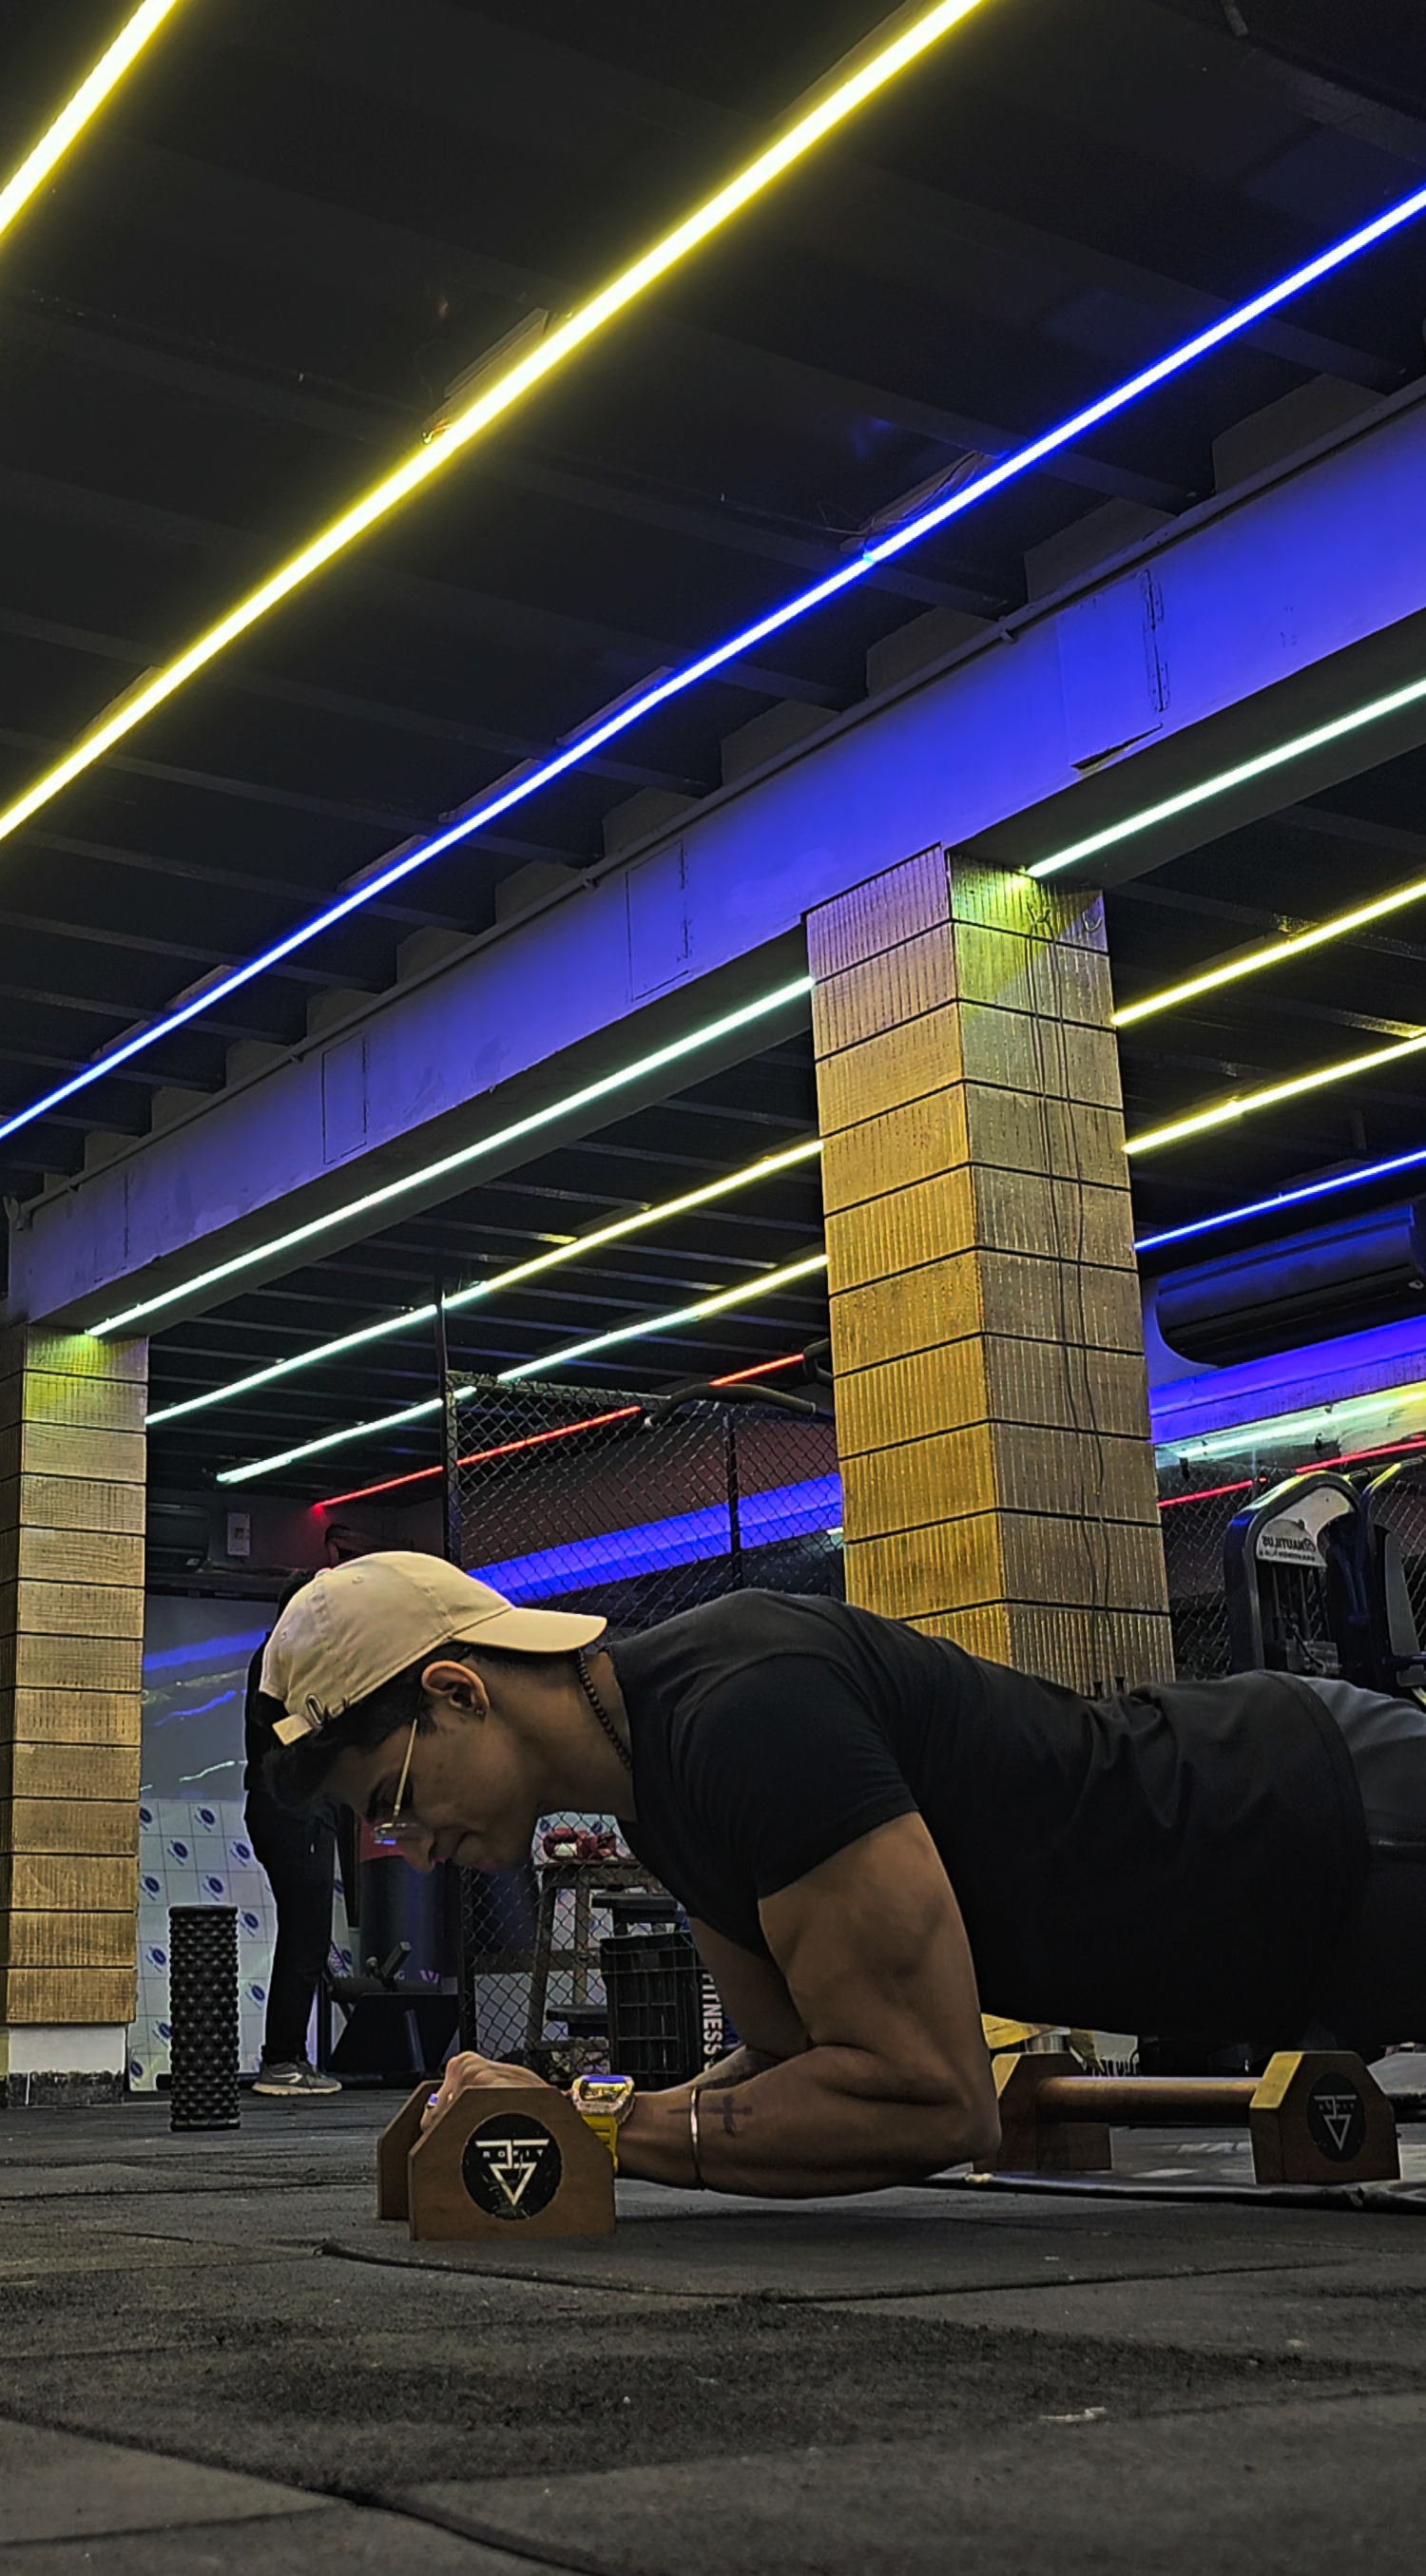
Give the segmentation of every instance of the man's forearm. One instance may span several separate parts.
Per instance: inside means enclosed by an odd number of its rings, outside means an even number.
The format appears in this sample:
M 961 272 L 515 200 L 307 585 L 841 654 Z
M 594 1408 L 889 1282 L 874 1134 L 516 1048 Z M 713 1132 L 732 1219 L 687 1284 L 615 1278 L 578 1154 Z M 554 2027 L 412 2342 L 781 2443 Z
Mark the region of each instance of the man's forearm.
M 785 2062 L 786 2053 L 761 2050 L 743 2043 L 722 2059 L 706 2068 L 691 2086 L 677 2088 L 684 2098 L 691 2091 L 704 2091 L 721 2087 L 728 2089 L 741 2085 Z
M 631 2116 L 620 2133 L 619 2168 L 640 2178 L 670 2183 L 694 2184 L 692 2098 L 716 2090 L 724 2093 L 745 2085 L 784 2062 L 779 2056 L 741 2044 L 722 2059 L 704 2069 L 698 2077 L 678 2087 L 638 2092 Z
M 697 2088 L 698 2159 L 704 2184 L 734 2194 L 795 2197 L 874 2190 L 980 2156 L 992 2146 L 984 2108 L 970 2090 L 949 2080 L 942 2086 L 910 2084 L 860 2051 L 823 2046 L 728 2083 L 717 2070 Z M 640 2096 L 619 2137 L 620 2171 L 641 2178 L 686 2187 L 695 2180 L 690 2106 L 695 2087 Z

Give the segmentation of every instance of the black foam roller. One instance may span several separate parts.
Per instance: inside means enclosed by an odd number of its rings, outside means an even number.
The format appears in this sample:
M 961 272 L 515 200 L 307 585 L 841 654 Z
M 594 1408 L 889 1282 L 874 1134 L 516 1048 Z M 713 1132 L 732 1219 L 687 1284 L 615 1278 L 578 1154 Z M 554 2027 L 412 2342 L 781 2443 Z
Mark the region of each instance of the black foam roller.
M 170 1908 L 171 2129 L 191 2131 L 239 2126 L 239 2032 L 237 1908 L 211 1906 L 179 1906 Z

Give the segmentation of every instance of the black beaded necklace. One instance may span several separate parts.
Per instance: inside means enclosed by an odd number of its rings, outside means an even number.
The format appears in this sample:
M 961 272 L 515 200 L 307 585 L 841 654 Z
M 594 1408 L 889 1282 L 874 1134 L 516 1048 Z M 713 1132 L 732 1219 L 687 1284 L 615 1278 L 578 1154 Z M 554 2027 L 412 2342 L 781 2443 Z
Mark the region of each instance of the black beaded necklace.
M 601 1699 L 592 1679 L 584 1651 L 578 1648 L 575 1653 L 576 1668 L 581 1685 L 597 1720 L 609 1739 L 626 1771 L 632 1774 L 632 1757 Z

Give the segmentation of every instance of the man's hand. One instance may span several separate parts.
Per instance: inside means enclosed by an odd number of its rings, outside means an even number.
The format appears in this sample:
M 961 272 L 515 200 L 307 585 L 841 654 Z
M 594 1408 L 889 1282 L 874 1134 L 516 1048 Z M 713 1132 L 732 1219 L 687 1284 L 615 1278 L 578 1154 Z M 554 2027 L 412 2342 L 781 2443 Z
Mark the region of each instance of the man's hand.
M 447 2065 L 439 2091 L 433 2095 L 422 2116 L 422 2132 L 429 2130 L 462 2092 L 475 2088 L 539 2088 L 543 2081 L 526 2067 L 487 2059 L 475 2052 L 463 2052 L 452 2058 Z

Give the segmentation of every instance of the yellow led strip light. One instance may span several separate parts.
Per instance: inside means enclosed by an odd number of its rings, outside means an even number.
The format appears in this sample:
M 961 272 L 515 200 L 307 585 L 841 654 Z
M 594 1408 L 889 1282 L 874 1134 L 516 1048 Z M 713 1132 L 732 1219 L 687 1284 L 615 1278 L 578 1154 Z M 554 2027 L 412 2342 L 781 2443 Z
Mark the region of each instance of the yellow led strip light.
M 1125 1152 L 1131 1156 L 1141 1155 L 1236 1122 L 1253 1113 L 1426 1050 L 1426 1033 L 1268 1086 L 1256 1092 L 1242 1094 L 1126 1140 Z
M 704 1207 L 818 1156 L 823 1146 L 818 1136 L 721 1177 L 657 1206 L 637 1210 L 470 1285 L 442 1300 L 443 1312 L 448 1316 L 629 1236 L 645 1234 L 679 1216 Z M 147 1427 L 155 1427 L 230 1401 L 282 1379 L 434 1320 L 438 1308 L 430 1301 L 289 1356 L 224 1385 L 152 1412 L 146 1418 Z
M 16 831 L 273 609 L 395 509 L 698 248 L 985 0 L 940 0 L 929 10 L 899 12 L 889 24 L 898 31 L 861 49 L 841 79 L 833 72 L 805 111 L 734 177 L 584 304 L 522 353 L 491 382 L 483 377 L 468 401 L 442 421 L 439 434 L 403 461 L 174 658 L 128 689 L 64 756 L 0 812 L 0 840 Z
M 1342 938 L 1426 897 L 1426 878 L 1421 878 L 1330 920 L 1234 958 L 1115 1011 L 1113 1026 L 1127 1026 Z
M 496 1382 L 504 1385 L 545 1372 L 566 1362 L 630 1340 L 648 1338 L 713 1315 L 749 1305 L 801 1279 L 826 1270 L 826 1255 L 821 1252 L 675 1311 L 615 1328 L 502 1372 Z M 442 1400 L 435 1396 L 394 1413 L 324 1434 L 287 1450 L 220 1472 L 215 1480 L 222 1485 L 241 1483 L 362 1438 L 380 1435 L 436 1413 Z
M 0 237 L 7 233 L 155 35 L 180 4 L 180 0 L 144 0 L 0 192 Z

